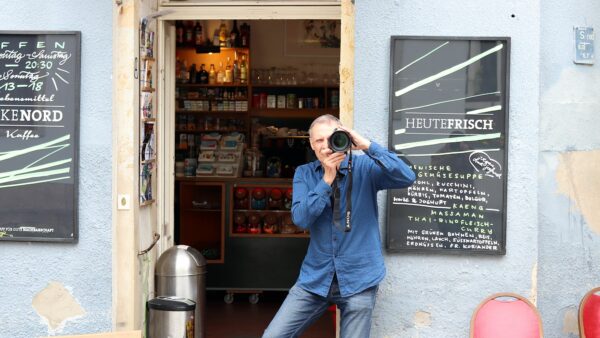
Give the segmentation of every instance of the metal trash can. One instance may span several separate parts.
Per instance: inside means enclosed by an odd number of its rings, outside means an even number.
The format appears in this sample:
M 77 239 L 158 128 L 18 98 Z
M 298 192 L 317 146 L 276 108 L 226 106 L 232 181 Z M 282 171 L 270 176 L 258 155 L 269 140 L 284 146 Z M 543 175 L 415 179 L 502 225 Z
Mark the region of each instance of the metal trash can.
M 196 302 L 195 315 L 195 338 L 203 338 L 205 329 L 206 285 L 206 261 L 200 252 L 191 247 L 183 245 L 177 245 L 164 252 L 159 258 L 156 265 L 155 274 L 155 296 L 171 296 L 185 298 Z
M 147 302 L 147 338 L 190 338 L 194 337 L 195 313 L 196 303 L 188 299 L 176 297 L 157 297 Z

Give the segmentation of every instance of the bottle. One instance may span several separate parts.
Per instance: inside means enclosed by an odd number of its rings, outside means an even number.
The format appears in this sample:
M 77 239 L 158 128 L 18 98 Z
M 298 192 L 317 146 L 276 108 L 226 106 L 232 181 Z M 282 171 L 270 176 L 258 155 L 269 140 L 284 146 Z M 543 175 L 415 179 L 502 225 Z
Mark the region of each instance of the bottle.
M 235 53 L 232 68 L 232 82 L 235 83 L 240 83 L 240 72 L 238 60 L 237 55 L 237 53 Z
M 178 57 L 177 59 L 176 57 L 176 71 L 175 69 L 176 82 L 179 83 L 181 82 L 181 62 Z
M 188 22 L 185 26 L 185 28 L 184 43 L 187 45 L 191 45 L 193 42 L 193 29 L 192 25 Z
M 192 84 L 196 83 L 196 76 L 197 72 L 196 65 L 195 63 L 190 66 L 189 79 L 189 83 Z
M 227 57 L 227 60 L 225 73 L 224 82 L 227 83 L 232 83 L 233 81 L 233 77 L 230 59 L 230 57 Z
M 204 44 L 204 39 L 202 26 L 200 24 L 197 20 L 194 29 L 194 39 L 195 45 L 196 47 L 201 46 Z
M 181 80 L 182 83 L 189 83 L 189 72 L 187 64 L 187 60 L 184 60 L 181 69 L 182 73 Z
M 223 65 L 221 61 L 219 64 L 219 69 L 217 72 L 217 83 L 223 84 L 222 83 L 224 82 L 225 74 L 224 70 L 223 69 Z
M 184 29 L 183 22 L 179 20 L 177 21 L 176 22 L 176 44 L 178 45 L 182 45 L 184 41 Z
M 248 69 L 246 63 L 245 54 L 243 54 L 242 57 L 240 64 L 240 79 L 239 77 L 240 83 L 245 84 L 247 83 L 248 73 Z
M 199 74 L 198 72 L 199 77 L 199 81 L 197 81 L 198 83 L 203 84 L 208 84 L 208 79 L 209 75 L 207 71 L 205 69 L 205 64 L 202 64 L 201 67 Z
M 233 20 L 233 27 L 230 34 L 230 41 L 231 47 L 240 47 L 240 43 L 239 45 L 240 39 L 240 33 L 238 30 L 237 24 L 237 20 Z
M 220 45 L 219 40 L 219 35 L 220 29 L 218 28 L 216 28 L 213 34 L 213 37 L 212 42 L 213 46 L 218 46 Z
M 216 74 L 214 64 L 211 64 L 210 67 L 208 74 L 208 83 L 211 84 L 215 84 L 216 82 Z
M 245 48 L 249 47 L 250 43 L 250 27 L 247 23 L 243 23 L 240 28 L 241 42 L 241 47 Z
M 220 26 L 219 33 L 219 46 L 222 47 L 227 47 L 228 32 L 227 31 L 226 25 L 223 21 Z

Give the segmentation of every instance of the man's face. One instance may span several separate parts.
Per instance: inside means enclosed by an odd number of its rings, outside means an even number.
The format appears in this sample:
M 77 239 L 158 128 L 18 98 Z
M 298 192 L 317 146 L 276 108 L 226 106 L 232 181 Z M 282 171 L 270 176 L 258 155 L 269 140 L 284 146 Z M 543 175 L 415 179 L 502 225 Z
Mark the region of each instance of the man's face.
M 310 145 L 316 156 L 319 161 L 323 162 L 326 157 L 333 152 L 329 149 L 328 140 L 329 137 L 338 126 L 335 122 L 325 122 L 323 123 L 319 123 L 313 126 L 311 130 Z

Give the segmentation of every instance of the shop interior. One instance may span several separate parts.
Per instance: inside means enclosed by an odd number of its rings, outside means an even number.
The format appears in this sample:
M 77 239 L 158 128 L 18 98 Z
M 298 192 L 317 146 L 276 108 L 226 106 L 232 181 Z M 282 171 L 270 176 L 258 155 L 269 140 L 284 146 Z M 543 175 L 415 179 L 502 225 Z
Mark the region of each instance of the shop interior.
M 176 39 L 175 90 L 175 185 L 174 189 L 175 243 L 195 247 L 207 260 L 207 318 L 206 337 L 259 337 L 274 315 L 289 289 L 296 279 L 309 242 L 309 234 L 294 225 L 291 218 L 292 180 L 295 168 L 315 158 L 308 141 L 308 128 L 314 118 L 323 114 L 339 115 L 340 20 L 187 20 L 175 22 Z M 335 308 L 331 308 L 303 337 L 335 337 Z

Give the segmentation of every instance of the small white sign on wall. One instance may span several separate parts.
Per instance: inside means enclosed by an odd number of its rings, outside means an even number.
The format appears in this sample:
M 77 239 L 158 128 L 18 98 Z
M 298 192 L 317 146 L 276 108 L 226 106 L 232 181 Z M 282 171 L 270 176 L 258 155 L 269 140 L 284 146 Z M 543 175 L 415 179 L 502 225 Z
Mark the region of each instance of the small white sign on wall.
M 594 45 L 595 35 L 592 27 L 574 27 L 575 41 L 575 52 L 574 63 L 579 64 L 594 64 Z

